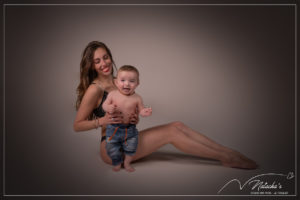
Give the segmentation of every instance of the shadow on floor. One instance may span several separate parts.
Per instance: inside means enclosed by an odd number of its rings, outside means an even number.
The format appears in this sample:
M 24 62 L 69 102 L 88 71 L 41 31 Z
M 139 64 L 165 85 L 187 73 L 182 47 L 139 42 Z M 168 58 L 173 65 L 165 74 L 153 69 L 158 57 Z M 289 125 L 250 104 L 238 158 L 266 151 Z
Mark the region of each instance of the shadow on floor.
M 159 161 L 160 162 L 165 162 L 163 161 L 174 163 L 181 164 L 191 164 L 200 165 L 198 164 L 213 165 L 219 166 L 221 165 L 219 161 L 211 159 L 201 158 L 191 155 L 174 152 L 158 151 L 156 152 L 154 152 L 150 155 L 146 157 L 139 160 L 135 161 L 135 163 L 143 164 L 146 163 Z

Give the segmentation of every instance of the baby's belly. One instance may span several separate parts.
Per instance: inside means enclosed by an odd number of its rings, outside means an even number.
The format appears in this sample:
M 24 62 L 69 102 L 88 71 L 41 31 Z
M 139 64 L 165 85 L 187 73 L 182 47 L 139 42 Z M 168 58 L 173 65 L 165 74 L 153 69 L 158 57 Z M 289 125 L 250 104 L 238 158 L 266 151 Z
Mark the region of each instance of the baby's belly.
M 133 114 L 124 114 L 123 117 L 123 124 L 129 124 L 130 123 L 131 115 Z
M 131 116 L 135 113 L 136 107 L 134 106 L 125 106 L 124 104 L 119 106 L 118 106 L 120 110 L 123 114 L 123 123 L 125 124 L 129 124 L 130 122 Z

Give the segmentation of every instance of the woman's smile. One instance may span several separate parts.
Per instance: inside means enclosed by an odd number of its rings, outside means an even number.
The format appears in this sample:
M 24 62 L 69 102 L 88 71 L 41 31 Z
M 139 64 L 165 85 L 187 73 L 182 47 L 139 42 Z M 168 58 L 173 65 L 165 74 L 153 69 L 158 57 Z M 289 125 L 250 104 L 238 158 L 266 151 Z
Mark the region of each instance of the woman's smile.
M 103 67 L 101 67 L 102 72 L 107 73 L 105 72 L 109 72 L 110 68 L 107 66 Z

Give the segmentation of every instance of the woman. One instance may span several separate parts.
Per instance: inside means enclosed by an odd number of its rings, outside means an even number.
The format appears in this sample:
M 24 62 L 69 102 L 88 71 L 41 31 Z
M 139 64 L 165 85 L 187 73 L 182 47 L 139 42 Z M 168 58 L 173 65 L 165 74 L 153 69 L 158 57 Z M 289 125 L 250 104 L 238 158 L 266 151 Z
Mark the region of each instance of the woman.
M 102 104 L 109 92 L 115 89 L 113 72 L 115 66 L 112 55 L 108 47 L 103 43 L 97 41 L 93 41 L 88 44 L 83 53 L 80 65 L 80 83 L 77 89 L 78 96 L 76 106 L 78 111 L 74 123 L 74 131 L 84 131 L 100 127 L 101 125 L 102 131 L 102 136 L 100 148 L 100 155 L 105 163 L 112 164 L 111 159 L 107 155 L 105 147 L 106 143 L 105 138 L 105 126 L 108 124 L 114 124 L 122 123 L 122 113 L 117 112 L 109 114 L 104 112 L 102 108 Z M 150 154 L 166 144 L 171 144 L 183 152 L 204 158 L 219 160 L 223 166 L 248 169 L 254 169 L 257 167 L 256 163 L 239 153 L 231 149 L 218 144 L 205 136 L 191 129 L 180 122 L 173 122 L 168 124 L 153 127 L 139 132 L 139 137 L 138 148 L 133 160 L 137 160 Z M 138 121 L 138 115 L 133 115 L 130 122 L 136 124 Z

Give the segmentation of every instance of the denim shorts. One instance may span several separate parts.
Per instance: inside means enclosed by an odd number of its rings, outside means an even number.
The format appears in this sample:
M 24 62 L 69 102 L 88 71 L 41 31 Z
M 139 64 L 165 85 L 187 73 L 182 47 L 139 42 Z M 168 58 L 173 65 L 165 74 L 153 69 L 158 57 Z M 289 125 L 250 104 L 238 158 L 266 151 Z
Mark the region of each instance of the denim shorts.
M 136 125 L 132 124 L 127 125 L 121 124 L 110 124 L 112 125 L 107 125 L 106 130 L 106 150 L 108 155 L 112 160 L 113 166 L 118 165 L 123 162 L 123 153 L 131 156 L 135 154 L 136 152 L 137 147 L 138 143 L 138 132 L 136 128 Z

